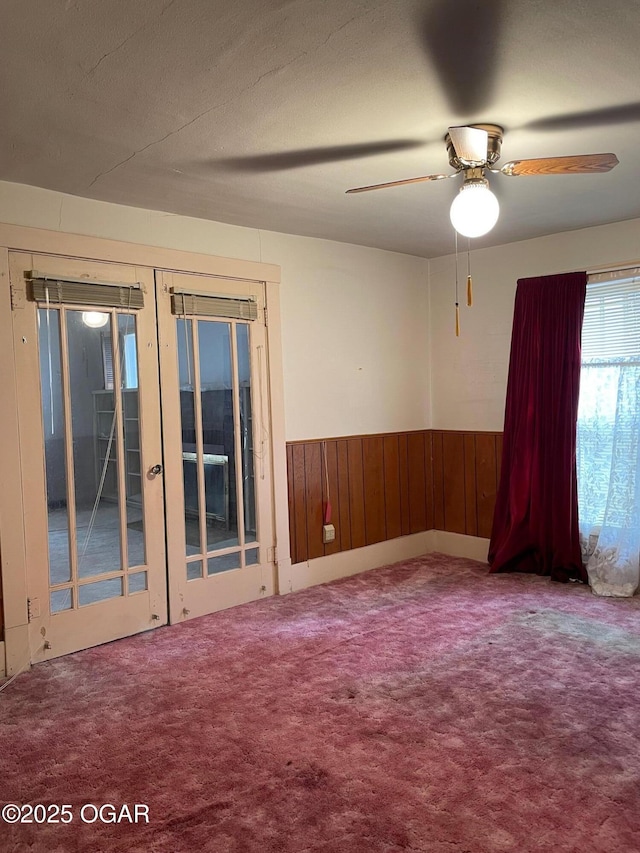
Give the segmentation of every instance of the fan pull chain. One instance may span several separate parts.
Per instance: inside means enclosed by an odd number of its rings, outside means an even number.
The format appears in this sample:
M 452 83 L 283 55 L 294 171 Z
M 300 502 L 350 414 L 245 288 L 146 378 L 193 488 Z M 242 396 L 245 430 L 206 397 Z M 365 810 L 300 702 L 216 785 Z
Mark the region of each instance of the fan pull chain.
M 455 333 L 456 337 L 460 337 L 459 305 L 458 292 L 458 282 L 459 278 L 458 273 L 458 233 L 454 228 L 455 240 Z
M 467 254 L 467 306 L 470 307 L 473 305 L 473 300 L 472 279 L 470 265 L 470 240 L 468 237 Z

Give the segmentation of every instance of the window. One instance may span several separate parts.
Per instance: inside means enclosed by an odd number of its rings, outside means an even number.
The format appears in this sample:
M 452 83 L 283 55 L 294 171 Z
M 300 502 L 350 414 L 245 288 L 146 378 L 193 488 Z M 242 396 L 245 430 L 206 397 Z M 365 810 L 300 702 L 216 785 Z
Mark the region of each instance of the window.
M 601 579 L 605 561 L 612 572 L 616 566 L 635 562 L 637 568 L 640 536 L 640 269 L 590 276 L 588 283 L 582 339 L 582 360 L 577 442 L 578 499 L 581 537 L 585 562 L 594 571 L 599 564 Z M 609 591 L 605 594 L 633 594 Z
M 138 389 L 138 372 L 136 348 L 136 336 L 135 331 L 127 331 L 120 334 L 120 344 L 123 355 L 121 367 L 123 389 Z M 114 385 L 113 358 L 111 332 L 103 332 L 101 338 L 103 362 L 104 386 L 105 390 L 113 390 Z M 131 315 L 121 315 L 119 317 L 130 317 Z M 135 325 L 134 319 L 131 326 Z

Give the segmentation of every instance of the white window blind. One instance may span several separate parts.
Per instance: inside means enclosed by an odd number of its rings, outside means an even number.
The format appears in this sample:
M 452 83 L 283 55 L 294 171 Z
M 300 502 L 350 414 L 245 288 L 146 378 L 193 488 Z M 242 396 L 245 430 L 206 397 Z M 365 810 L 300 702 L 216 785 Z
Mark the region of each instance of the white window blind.
M 144 296 L 139 284 L 124 284 L 67 278 L 63 279 L 51 278 L 34 271 L 27 274 L 31 281 L 31 298 L 41 305 L 74 304 L 86 306 L 111 307 L 130 309 L 141 309 L 144 304 Z
M 582 362 L 618 362 L 622 359 L 640 360 L 640 268 L 609 272 L 589 276 L 587 287 L 584 319 L 582 333 Z
M 231 296 L 182 291 L 175 289 L 171 289 L 172 312 L 177 316 L 194 315 L 246 320 L 258 320 L 258 309 L 257 296 Z

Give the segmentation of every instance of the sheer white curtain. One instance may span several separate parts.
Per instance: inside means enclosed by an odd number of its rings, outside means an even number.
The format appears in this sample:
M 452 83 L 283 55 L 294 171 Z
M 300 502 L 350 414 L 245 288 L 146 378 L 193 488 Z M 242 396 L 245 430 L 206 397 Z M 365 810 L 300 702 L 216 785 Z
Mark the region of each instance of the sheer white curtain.
M 582 340 L 582 361 L 577 438 L 578 497 L 581 544 L 590 584 L 595 593 L 610 596 L 632 596 L 640 586 L 640 269 L 589 277 Z

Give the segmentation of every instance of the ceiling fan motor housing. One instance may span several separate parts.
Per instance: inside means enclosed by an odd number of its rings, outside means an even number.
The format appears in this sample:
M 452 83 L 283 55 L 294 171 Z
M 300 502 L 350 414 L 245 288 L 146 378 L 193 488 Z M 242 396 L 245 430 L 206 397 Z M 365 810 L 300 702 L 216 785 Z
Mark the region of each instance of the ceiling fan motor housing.
M 501 152 L 501 147 L 504 131 L 503 127 L 493 124 L 475 124 L 467 126 L 487 131 L 488 137 L 486 159 L 484 163 L 479 165 L 486 165 L 491 166 L 499 160 Z M 470 164 L 462 161 L 458 157 L 449 133 L 445 134 L 445 141 L 450 165 L 457 171 L 468 169 Z

